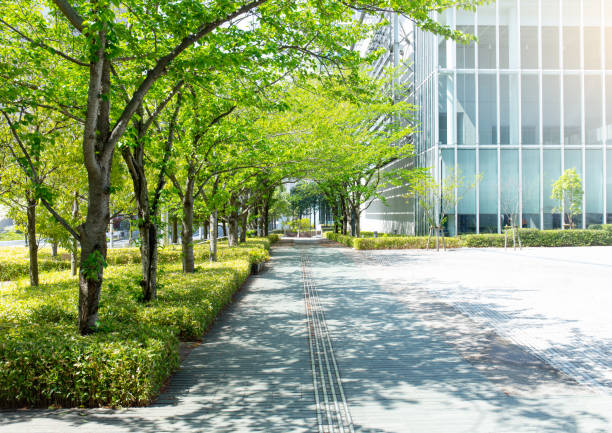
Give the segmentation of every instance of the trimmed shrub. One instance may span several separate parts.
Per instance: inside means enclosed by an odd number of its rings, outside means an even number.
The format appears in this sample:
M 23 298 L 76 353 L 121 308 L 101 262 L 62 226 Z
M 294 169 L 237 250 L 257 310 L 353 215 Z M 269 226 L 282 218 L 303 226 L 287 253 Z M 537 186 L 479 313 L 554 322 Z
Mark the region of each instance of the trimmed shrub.
M 592 224 L 588 226 L 589 231 L 590 230 L 604 230 L 612 232 L 612 224 Z
M 354 239 L 353 243 L 355 248 L 359 250 L 398 249 L 425 249 L 427 245 L 427 236 L 387 236 L 389 237 L 371 238 L 362 238 Z M 444 239 L 447 248 L 457 248 L 462 246 L 461 238 L 453 237 L 447 237 Z M 435 248 L 435 239 L 433 236 L 430 240 L 430 248 Z M 440 238 L 439 243 L 441 249 L 442 247 L 442 241 Z
M 271 244 L 273 244 L 279 241 L 281 237 L 281 235 L 280 234 L 272 233 L 273 234 L 269 234 L 268 237 L 267 237 Z
M 612 231 L 602 230 L 549 230 L 527 229 L 518 229 L 522 246 L 531 247 L 558 247 L 581 246 L 599 246 L 612 245 Z M 466 247 L 504 247 L 504 234 L 473 234 L 461 236 Z M 508 233 L 508 245 L 512 247 L 512 234 L 510 230 Z
M 477 248 L 492 247 L 504 247 L 504 234 L 469 234 L 460 236 L 462 240 L 464 246 L 469 247 Z M 511 231 L 508 235 L 508 239 L 509 245 L 512 245 L 512 236 Z
M 100 302 L 98 332 L 84 337 L 78 334 L 76 308 L 78 295 L 77 280 L 66 271 L 41 274 L 41 286 L 33 288 L 19 282 L 0 288 L 0 407 L 43 406 L 139 406 L 149 403 L 178 364 L 178 341 L 199 339 L 250 274 L 251 264 L 267 260 L 270 240 L 258 237 L 232 249 L 220 244 L 218 263 L 198 262 L 195 274 L 183 275 L 179 261 L 160 265 L 158 298 L 146 305 L 141 303 L 140 268 L 137 264 L 109 266 L 106 271 Z M 197 245 L 202 257 L 205 245 Z
M 351 237 L 353 236 L 344 235 L 332 232 L 325 232 L 324 235 L 328 240 L 334 241 L 346 245 L 344 246 L 353 247 L 353 243 L 356 238 Z

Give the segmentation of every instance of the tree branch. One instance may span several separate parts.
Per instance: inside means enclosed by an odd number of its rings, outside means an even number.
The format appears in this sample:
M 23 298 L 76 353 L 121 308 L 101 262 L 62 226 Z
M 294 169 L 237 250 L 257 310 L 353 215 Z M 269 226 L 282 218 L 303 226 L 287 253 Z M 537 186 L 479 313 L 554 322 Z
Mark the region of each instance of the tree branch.
M 157 79 L 167 72 L 167 68 L 170 63 L 184 51 L 200 39 L 230 20 L 255 8 L 267 2 L 269 0 L 255 0 L 244 5 L 233 12 L 212 22 L 201 25 L 195 32 L 190 35 L 185 37 L 171 52 L 159 59 L 154 67 L 148 72 L 146 77 L 135 92 L 112 129 L 108 142 L 111 148 L 119 139 L 123 134 L 127 126 L 130 119 L 150 89 Z M 64 0 L 53 0 L 56 2 L 61 2 Z
M 150 114 L 148 119 L 144 123 L 141 132 L 142 134 L 146 133 L 146 132 L 153 122 L 159 115 L 165 107 L 177 93 L 180 90 L 184 83 L 184 79 L 180 79 L 175 85 L 167 96 L 157 108 L 154 112 Z
M 47 50 L 56 55 L 60 56 L 65 59 L 80 66 L 89 67 L 89 63 L 85 63 L 62 52 L 44 43 L 39 41 L 35 41 L 29 37 L 0 18 L 0 22 L 17 34 L 22 38 L 34 45 L 37 45 Z
M 169 126 L 168 138 L 165 149 L 162 163 L 152 203 L 152 213 L 156 215 L 157 208 L 162 190 L 165 184 L 165 178 L 167 165 L 169 160 L 173 144 L 174 135 L 174 131 L 181 105 L 182 97 L 181 93 L 179 92 L 177 99 L 176 107 Z
M 65 0 L 52 0 L 59 9 L 75 28 L 81 32 L 83 32 L 83 19 L 69 3 Z
M 6 119 L 13 136 L 18 144 L 26 159 L 29 165 L 30 172 L 25 166 L 18 157 L 13 147 L 7 143 L 10 151 L 13 157 L 18 163 L 27 177 L 36 185 L 40 186 L 41 182 L 28 152 L 16 131 L 14 125 L 7 114 L 4 110 L 0 110 Z M 52 215 L 76 240 L 80 242 L 80 237 L 78 234 L 67 221 L 56 212 L 47 200 L 41 197 L 41 202 L 44 206 Z

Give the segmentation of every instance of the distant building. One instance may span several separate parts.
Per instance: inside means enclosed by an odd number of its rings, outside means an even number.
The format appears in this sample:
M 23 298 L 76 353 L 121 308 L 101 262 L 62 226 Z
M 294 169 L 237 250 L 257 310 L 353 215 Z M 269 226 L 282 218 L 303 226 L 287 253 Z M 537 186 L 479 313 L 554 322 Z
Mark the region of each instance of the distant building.
M 449 216 L 447 228 L 450 234 L 477 232 L 500 232 L 506 222 L 507 207 L 516 206 L 521 226 L 549 229 L 561 227 L 561 216 L 551 211 L 557 205 L 550 197 L 553 183 L 566 168 L 575 168 L 582 178 L 584 189 L 583 213 L 578 219 L 582 228 L 594 223 L 612 222 L 612 0 L 501 0 L 472 12 L 450 9 L 436 18 L 455 29 L 474 34 L 479 37 L 479 44 L 461 45 L 416 29 L 410 42 L 414 102 L 418 105 L 418 132 L 412 137 L 417 155 L 415 164 L 431 168 L 435 177 L 440 180 L 455 166 L 469 180 L 479 172 L 483 178 L 474 189 L 459 193 L 464 196 L 455 209 L 446 209 Z M 367 211 L 362 224 L 365 229 L 411 233 L 424 231 L 414 204 L 399 199 L 401 191 L 397 189 L 386 192 L 391 199 L 387 208 L 380 202 Z M 408 162 L 396 161 L 391 166 Z

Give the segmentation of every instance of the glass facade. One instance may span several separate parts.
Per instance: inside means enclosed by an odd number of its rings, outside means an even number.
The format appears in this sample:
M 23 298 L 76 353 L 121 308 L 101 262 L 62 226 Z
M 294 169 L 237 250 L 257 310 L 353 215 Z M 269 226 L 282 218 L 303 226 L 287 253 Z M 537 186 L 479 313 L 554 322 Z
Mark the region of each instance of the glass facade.
M 474 12 L 452 9 L 442 13 L 436 18 L 455 29 L 475 34 L 480 42 L 465 45 L 445 40 L 419 30 L 414 30 L 414 102 L 419 106 L 418 131 L 413 138 L 417 154 L 416 165 L 429 167 L 439 180 L 454 167 L 465 180 L 465 186 L 456 192 L 462 199 L 449 211 L 448 231 L 451 235 L 472 232 L 501 232 L 511 217 L 522 226 L 546 229 L 559 228 L 562 224 L 560 214 L 552 211 L 558 205 L 550 198 L 553 183 L 566 168 L 575 168 L 582 178 L 584 190 L 583 213 L 576 219 L 583 228 L 592 223 L 612 222 L 612 72 L 612 0 L 499 0 Z M 425 231 L 416 212 L 416 233 Z

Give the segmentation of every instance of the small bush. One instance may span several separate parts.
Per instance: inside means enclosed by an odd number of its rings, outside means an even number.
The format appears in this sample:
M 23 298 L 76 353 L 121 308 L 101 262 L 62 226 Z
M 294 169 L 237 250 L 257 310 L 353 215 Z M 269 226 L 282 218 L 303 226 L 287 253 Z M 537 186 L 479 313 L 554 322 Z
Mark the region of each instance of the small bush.
M 279 234 L 273 233 L 269 235 L 267 237 L 271 244 L 273 244 L 279 241 L 281 237 L 281 235 Z
M 396 249 L 425 249 L 427 245 L 427 236 L 387 236 L 389 237 L 371 238 L 359 238 L 354 240 L 353 242 L 355 249 L 362 250 Z M 455 248 L 463 246 L 460 238 L 454 237 L 447 237 L 444 239 L 447 248 Z M 435 248 L 435 238 L 431 237 L 429 245 L 430 248 Z M 439 239 L 440 248 L 442 248 L 442 239 Z
M 353 243 L 356 238 L 351 237 L 353 236 L 344 235 L 332 232 L 325 232 L 324 235 L 328 240 L 334 241 L 346 245 L 344 246 L 353 247 Z

